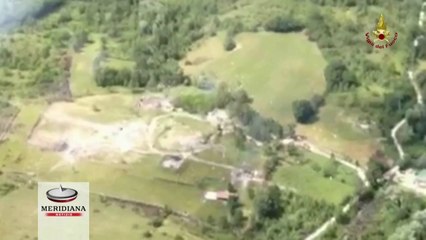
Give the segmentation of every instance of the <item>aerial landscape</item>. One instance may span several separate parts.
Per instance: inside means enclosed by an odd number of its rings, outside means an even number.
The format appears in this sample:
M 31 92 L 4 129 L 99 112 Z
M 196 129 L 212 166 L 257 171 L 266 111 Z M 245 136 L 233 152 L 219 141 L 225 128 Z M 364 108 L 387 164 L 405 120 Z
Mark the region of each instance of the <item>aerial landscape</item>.
M 81 0 L 0 0 L 0 240 L 41 240 L 37 232 L 37 182 L 90 182 L 90 239 L 217 240 L 341 240 L 426 240 L 426 108 L 423 97 L 426 93 L 426 3 L 420 0 Z

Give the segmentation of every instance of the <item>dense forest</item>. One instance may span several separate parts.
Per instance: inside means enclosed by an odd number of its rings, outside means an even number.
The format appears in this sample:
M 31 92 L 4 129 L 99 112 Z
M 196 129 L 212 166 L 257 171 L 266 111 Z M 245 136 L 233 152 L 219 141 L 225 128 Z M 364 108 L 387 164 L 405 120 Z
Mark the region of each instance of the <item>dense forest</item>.
M 422 199 L 410 193 L 395 191 L 391 189 L 377 192 L 375 197 L 366 199 L 359 203 L 355 209 L 347 215 L 355 220 L 349 221 L 337 218 L 338 224 L 325 234 L 322 239 L 326 240 L 339 239 L 385 239 L 394 240 L 417 239 L 425 239 L 426 228 L 424 211 L 426 202 Z M 362 207 L 361 213 L 357 213 Z

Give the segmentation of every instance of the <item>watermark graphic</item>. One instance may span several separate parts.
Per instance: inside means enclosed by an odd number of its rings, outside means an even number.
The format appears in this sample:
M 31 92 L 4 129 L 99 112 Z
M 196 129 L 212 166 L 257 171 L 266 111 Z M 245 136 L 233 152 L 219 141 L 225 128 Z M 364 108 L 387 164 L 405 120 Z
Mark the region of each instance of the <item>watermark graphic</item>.
M 64 240 L 89 240 L 89 183 L 83 182 L 65 182 L 61 183 L 51 182 L 38 182 L 38 239 L 47 240 L 55 240 L 59 239 Z
M 53 188 L 46 192 L 46 195 L 48 199 L 54 202 L 69 202 L 74 201 L 77 197 L 78 193 L 75 189 L 69 188 L 65 188 L 60 185 L 59 188 Z
M 365 33 L 367 45 L 368 44 L 374 48 L 381 49 L 388 48 L 394 45 L 397 40 L 398 36 L 398 32 L 394 32 L 392 40 L 389 39 L 389 38 L 391 34 L 387 29 L 383 14 L 381 14 L 378 22 L 374 31 L 372 31 L 373 37 L 373 41 L 370 37 L 370 32 Z

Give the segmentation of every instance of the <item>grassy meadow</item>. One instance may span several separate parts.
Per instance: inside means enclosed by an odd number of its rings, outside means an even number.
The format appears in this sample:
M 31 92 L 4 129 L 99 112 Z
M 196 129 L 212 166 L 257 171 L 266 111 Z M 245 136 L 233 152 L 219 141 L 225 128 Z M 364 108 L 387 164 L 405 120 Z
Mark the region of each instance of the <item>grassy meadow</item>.
M 115 203 L 106 204 L 101 202 L 98 195 L 92 194 L 90 200 L 90 216 L 91 220 L 90 231 L 90 235 L 91 239 L 105 239 L 109 240 L 118 239 L 142 239 L 144 233 L 149 231 L 152 235 L 152 239 L 165 240 L 174 240 L 178 234 L 188 240 L 202 240 L 188 231 L 186 226 L 180 223 L 178 219 L 170 217 L 164 221 L 162 226 L 156 229 L 150 224 L 154 216 L 148 215 L 142 211 L 135 211 L 133 206 L 126 205 Z M 36 239 L 37 235 L 37 185 L 31 188 L 22 184 L 19 188 L 0 198 L 0 213 L 8 218 L 0 218 L 0 231 L 4 240 L 28 239 Z M 121 226 L 119 227 L 110 227 L 112 226 Z
M 157 156 L 146 156 L 142 157 L 132 154 L 127 156 L 117 157 L 119 159 L 124 161 L 128 158 L 140 158 L 140 161 L 132 164 L 114 164 L 97 161 L 96 162 L 82 161 L 75 165 L 76 173 L 73 172 L 70 166 L 64 166 L 52 172 L 47 172 L 41 175 L 44 180 L 73 181 L 88 181 L 91 185 L 91 191 L 104 194 L 147 203 L 162 206 L 166 205 L 177 211 L 184 212 L 200 217 L 204 217 L 221 213 L 219 208 L 215 204 L 203 203 L 203 194 L 205 189 L 218 190 L 225 188 L 229 172 L 225 170 L 198 163 L 188 162 L 177 171 L 165 169 L 161 166 L 161 157 Z
M 191 63 L 185 65 L 182 61 L 182 66 L 187 74 L 197 75 L 203 73 L 208 73 L 215 76 L 218 80 L 226 82 L 232 86 L 242 86 L 254 99 L 253 106 L 262 114 L 275 119 L 284 124 L 294 122 L 292 110 L 292 101 L 300 99 L 308 99 L 315 94 L 322 94 L 325 88 L 325 81 L 323 73 L 326 62 L 316 44 L 311 42 L 301 33 L 278 34 L 274 33 L 258 32 L 260 33 L 243 33 L 236 36 L 237 48 L 230 52 L 223 51 L 223 34 L 204 40 L 194 45 L 193 51 L 189 52 L 185 60 Z M 370 133 L 364 132 L 359 128 L 356 114 L 350 114 L 338 106 L 338 99 L 327 102 L 326 106 L 322 108 L 317 122 L 310 125 L 298 125 L 298 132 L 306 136 L 321 147 L 345 154 L 363 164 L 367 161 L 372 152 L 376 149 L 376 145 L 372 139 Z
M 206 67 L 199 70 L 216 74 L 218 79 L 225 81 L 234 86 L 242 86 L 254 99 L 253 105 L 256 109 L 266 116 L 272 117 L 283 122 L 288 122 L 293 120 L 291 105 L 292 101 L 296 99 L 308 98 L 317 93 L 322 93 L 324 90 L 325 82 L 322 71 L 326 64 L 315 44 L 308 41 L 303 35 L 296 33 L 289 34 L 259 33 L 244 33 L 237 36 L 236 40 L 237 44 L 237 48 L 233 51 L 225 54 L 221 57 L 210 61 Z M 202 45 L 198 51 L 205 51 L 207 56 L 212 43 L 207 42 L 206 50 Z M 309 60 L 309 68 L 306 67 Z M 222 44 L 218 45 L 223 48 Z

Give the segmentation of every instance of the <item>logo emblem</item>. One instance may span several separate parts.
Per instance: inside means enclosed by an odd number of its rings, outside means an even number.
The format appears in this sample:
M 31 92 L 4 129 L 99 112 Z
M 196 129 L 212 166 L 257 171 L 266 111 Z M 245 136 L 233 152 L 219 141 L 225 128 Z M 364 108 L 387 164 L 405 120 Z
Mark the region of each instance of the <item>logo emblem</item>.
M 62 203 L 74 201 L 77 197 L 78 196 L 78 192 L 75 190 L 71 188 L 64 188 L 61 184 L 59 188 L 54 188 L 47 191 L 46 194 L 47 198 L 51 201 L 59 203 Z
M 383 14 L 381 14 L 378 22 L 374 31 L 372 31 L 372 32 L 374 36 L 373 42 L 370 38 L 370 31 L 365 34 L 366 38 L 366 42 L 373 47 L 381 49 L 390 47 L 395 44 L 396 41 L 398 37 L 398 33 L 396 31 L 392 40 L 389 39 L 390 33 L 387 29 L 387 28 Z

